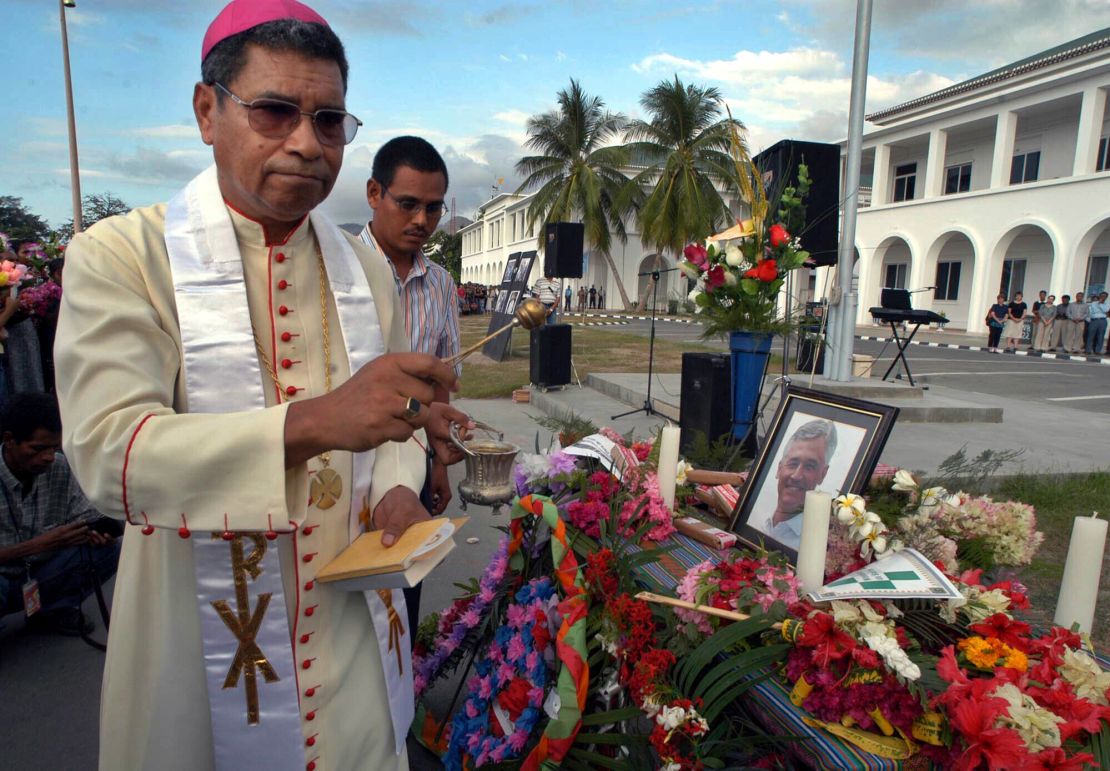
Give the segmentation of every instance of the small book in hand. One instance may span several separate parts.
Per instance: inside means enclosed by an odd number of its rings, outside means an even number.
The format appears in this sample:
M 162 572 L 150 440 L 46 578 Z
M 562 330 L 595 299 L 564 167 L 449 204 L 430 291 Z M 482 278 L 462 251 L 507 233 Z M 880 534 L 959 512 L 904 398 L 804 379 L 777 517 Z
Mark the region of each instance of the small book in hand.
M 454 533 L 468 521 L 469 517 L 431 519 L 411 525 L 391 547 L 382 546 L 383 531 L 379 530 L 364 533 L 319 572 L 315 579 L 320 582 L 333 584 L 338 588 L 350 591 L 407 588 L 415 587 L 455 548 Z

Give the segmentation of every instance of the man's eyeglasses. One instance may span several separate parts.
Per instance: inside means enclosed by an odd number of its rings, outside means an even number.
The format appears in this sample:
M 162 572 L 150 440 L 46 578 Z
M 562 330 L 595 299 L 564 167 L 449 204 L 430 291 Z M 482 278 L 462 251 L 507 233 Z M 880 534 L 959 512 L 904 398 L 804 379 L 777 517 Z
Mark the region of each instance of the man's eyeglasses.
M 429 219 L 441 217 L 445 212 L 447 208 L 447 204 L 442 201 L 429 204 L 421 204 L 418 200 L 410 198 L 399 198 L 390 192 L 387 187 L 382 186 L 383 192 L 392 199 L 395 203 L 402 211 L 411 216 L 421 210 L 423 210 Z
M 263 136 L 272 139 L 282 139 L 290 135 L 298 126 L 302 116 L 307 116 L 312 119 L 315 133 L 321 144 L 329 146 L 341 146 L 351 143 L 363 122 L 346 111 L 333 109 L 321 109 L 314 112 L 302 111 L 298 105 L 286 101 L 269 98 L 259 98 L 248 102 L 231 92 L 226 86 L 218 82 L 214 84 L 225 93 L 236 103 L 247 109 L 249 126 Z

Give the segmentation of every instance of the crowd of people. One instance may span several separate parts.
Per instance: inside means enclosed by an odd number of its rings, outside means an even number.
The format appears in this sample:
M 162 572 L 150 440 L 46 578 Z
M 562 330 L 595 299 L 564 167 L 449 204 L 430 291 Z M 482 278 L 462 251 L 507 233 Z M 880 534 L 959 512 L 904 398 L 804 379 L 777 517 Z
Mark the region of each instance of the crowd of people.
M 1055 352 L 1092 355 L 1101 355 L 1106 351 L 1107 319 L 1110 308 L 1108 293 L 1104 291 L 1092 298 L 1085 299 L 1083 291 L 1076 292 L 1075 296 L 1064 294 L 1057 300 L 1056 296 L 1042 289 L 1030 310 L 1021 293 L 1016 291 L 1008 304 L 1004 294 L 999 294 L 985 317 L 989 329 L 988 350 L 994 353 L 1016 351 L 1023 341 L 1025 323 L 1031 323 L 1028 350 L 1038 352 Z
M 53 346 L 62 289 L 63 258 L 48 258 L 42 246 L 37 241 L 9 239 L 6 234 L 0 233 L 0 271 L 3 275 L 0 291 L 0 383 L 0 409 L 10 393 L 54 391 Z

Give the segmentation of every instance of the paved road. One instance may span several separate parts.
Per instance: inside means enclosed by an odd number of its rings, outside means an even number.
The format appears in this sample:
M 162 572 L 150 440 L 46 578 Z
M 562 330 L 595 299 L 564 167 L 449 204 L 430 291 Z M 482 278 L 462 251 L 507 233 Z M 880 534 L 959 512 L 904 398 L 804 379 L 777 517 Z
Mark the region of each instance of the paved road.
M 1077 410 L 1110 414 L 1110 366 L 1091 362 L 1073 361 L 911 345 L 907 354 L 915 380 L 924 385 L 934 384 L 989 396 L 998 395 L 1073 408 Z M 855 353 L 879 356 L 873 371 L 879 378 L 886 370 L 896 354 L 895 345 L 866 340 L 855 340 Z M 657 321 L 656 337 L 677 342 L 699 340 L 701 326 L 684 323 Z M 630 320 L 620 329 L 646 336 L 651 328 L 648 321 Z M 775 350 L 781 351 L 781 341 L 776 341 Z

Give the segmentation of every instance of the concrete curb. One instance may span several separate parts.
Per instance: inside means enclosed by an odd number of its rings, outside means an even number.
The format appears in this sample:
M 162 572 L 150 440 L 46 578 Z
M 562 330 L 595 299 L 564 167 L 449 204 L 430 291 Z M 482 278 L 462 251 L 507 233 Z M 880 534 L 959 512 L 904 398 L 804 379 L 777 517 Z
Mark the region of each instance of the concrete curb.
M 1060 360 L 1065 361 L 1075 361 L 1110 365 L 1110 357 L 1094 355 L 1065 354 L 1018 350 L 1008 352 L 1004 351 L 998 355 L 1009 355 Z M 935 348 L 943 348 L 982 352 L 989 352 L 987 346 L 978 346 L 950 343 L 941 343 L 929 341 L 916 341 L 911 341 L 911 345 Z M 856 339 L 868 341 L 885 342 L 891 338 L 866 335 L 855 335 Z

